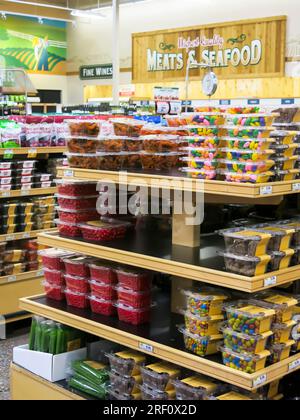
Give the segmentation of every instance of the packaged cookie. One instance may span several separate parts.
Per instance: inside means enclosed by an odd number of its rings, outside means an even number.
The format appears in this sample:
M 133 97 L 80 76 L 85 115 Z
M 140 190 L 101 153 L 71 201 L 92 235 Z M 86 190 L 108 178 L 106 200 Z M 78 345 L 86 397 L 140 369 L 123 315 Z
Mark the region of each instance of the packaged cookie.
M 271 255 L 263 255 L 259 257 L 251 257 L 235 255 L 230 253 L 223 253 L 225 264 L 226 271 L 233 273 L 242 275 L 247 277 L 251 277 L 258 276 L 265 274 L 267 271 L 268 266 L 271 260 Z
M 229 253 L 236 255 L 253 257 L 262 256 L 267 254 L 267 248 L 272 236 L 267 233 L 260 233 L 255 231 L 244 229 L 234 228 L 236 229 L 232 229 L 220 231 L 220 235 L 224 236 L 226 251 Z

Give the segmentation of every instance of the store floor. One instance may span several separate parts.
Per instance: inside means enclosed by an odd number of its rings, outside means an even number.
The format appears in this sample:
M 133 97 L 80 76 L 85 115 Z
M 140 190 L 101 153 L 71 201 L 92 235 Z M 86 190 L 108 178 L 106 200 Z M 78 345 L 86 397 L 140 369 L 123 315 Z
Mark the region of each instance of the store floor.
M 9 374 L 10 364 L 12 360 L 13 348 L 16 346 L 27 344 L 28 342 L 29 324 L 27 320 L 26 322 L 18 323 L 14 325 L 9 325 L 7 332 L 7 339 L 0 341 L 0 400 L 10 400 L 10 387 Z

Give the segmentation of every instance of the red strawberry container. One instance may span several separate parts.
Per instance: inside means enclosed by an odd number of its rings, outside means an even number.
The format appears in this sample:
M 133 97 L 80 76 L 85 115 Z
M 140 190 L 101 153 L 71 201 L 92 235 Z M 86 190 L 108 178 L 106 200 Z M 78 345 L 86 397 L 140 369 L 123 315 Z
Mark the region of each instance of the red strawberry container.
M 152 286 L 152 277 L 153 277 L 152 273 L 148 271 L 135 269 L 131 268 L 121 268 L 117 270 L 116 269 L 119 285 L 120 286 L 126 289 L 130 289 L 134 291 L 150 291 Z
M 122 304 L 130 306 L 137 309 L 149 307 L 151 306 L 151 291 L 141 292 L 137 292 L 130 289 L 126 289 L 122 287 L 119 286 L 115 287 L 118 297 L 118 302 Z
M 140 325 L 145 324 L 150 322 L 151 311 L 151 307 L 137 309 L 135 308 L 118 302 L 118 303 L 115 304 L 117 308 L 119 320 L 126 323 L 134 325 Z
M 110 222 L 110 223 L 99 221 L 92 221 L 80 225 L 82 235 L 85 241 L 97 243 L 112 241 L 117 239 L 121 239 L 125 237 L 128 227 L 127 223 L 116 222 L 114 223 Z
M 72 292 L 76 292 L 84 294 L 88 294 L 89 292 L 89 286 L 88 279 L 83 277 L 73 276 L 69 275 L 65 275 L 65 279 L 66 285 L 68 290 Z
M 92 279 L 89 283 L 92 294 L 94 296 L 97 298 L 110 301 L 116 300 L 117 293 L 113 286 L 108 284 L 96 281 Z
M 62 287 L 63 286 L 65 285 L 64 272 L 56 270 L 48 269 L 49 268 L 44 268 L 44 275 L 47 282 L 49 284 Z
M 90 276 L 89 263 L 94 260 L 91 258 L 80 256 L 72 256 L 74 257 L 67 258 L 63 260 L 63 261 L 65 265 L 66 274 L 73 276 L 81 277 L 85 278 L 89 278 Z
M 46 282 L 43 283 L 47 298 L 57 301 L 61 301 L 65 300 L 64 288 L 63 287 L 52 284 L 50 284 Z
M 59 207 L 63 209 L 76 210 L 88 210 L 92 208 L 96 209 L 96 205 L 98 197 L 98 195 L 75 197 L 57 194 L 58 195 L 56 195 Z
M 58 207 L 57 209 L 59 216 L 60 221 L 62 222 L 75 224 L 85 222 L 91 220 L 96 220 L 98 217 L 100 220 L 100 216 L 95 208 L 89 209 L 79 210 L 75 210 L 65 209 Z
M 58 194 L 63 195 L 77 197 L 89 195 L 96 195 L 97 193 L 97 184 L 94 182 L 81 181 L 69 180 L 56 180 L 56 182 L 58 186 Z
M 57 219 L 53 222 L 55 222 L 58 228 L 59 232 L 60 235 L 69 238 L 80 238 L 82 237 L 81 232 L 81 230 L 78 224 L 74 224 L 63 222 Z
M 75 254 L 73 253 L 72 253 L 56 249 L 45 249 L 47 250 L 40 251 L 39 254 L 42 258 L 42 260 L 43 266 L 49 269 L 54 270 L 64 270 L 65 268 L 64 264 L 63 259 L 71 256 Z
M 39 261 L 30 261 L 27 265 L 27 269 L 26 269 L 28 272 L 35 271 L 39 270 L 40 266 L 40 265 Z
M 90 296 L 89 298 L 92 312 L 96 314 L 107 316 L 114 316 L 116 313 L 116 309 L 114 305 L 114 302 L 109 300 L 100 299 L 94 296 Z
M 68 306 L 75 307 L 75 308 L 84 309 L 89 307 L 89 301 L 87 295 L 84 293 L 74 292 L 68 289 L 66 289 L 65 292 L 65 294 Z
M 90 275 L 91 279 L 101 283 L 106 283 L 104 284 L 112 285 L 117 283 L 117 275 L 115 269 L 107 263 L 101 261 L 97 261 L 97 262 L 89 264 Z

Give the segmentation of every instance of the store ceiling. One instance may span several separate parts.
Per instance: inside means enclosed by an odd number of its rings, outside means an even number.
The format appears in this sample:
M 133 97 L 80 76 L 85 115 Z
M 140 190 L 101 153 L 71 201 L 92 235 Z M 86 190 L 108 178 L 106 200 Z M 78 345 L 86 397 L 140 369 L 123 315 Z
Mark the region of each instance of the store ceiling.
M 112 5 L 112 0 L 50 0 L 22 0 L 18 2 L 20 4 L 21 2 L 30 4 L 35 3 L 43 5 L 56 6 L 64 8 L 77 9 L 85 10 L 86 9 L 91 9 L 101 7 L 107 7 Z M 120 4 L 139 2 L 143 0 L 120 0 Z M 6 1 L 12 2 L 15 0 L 7 0 Z

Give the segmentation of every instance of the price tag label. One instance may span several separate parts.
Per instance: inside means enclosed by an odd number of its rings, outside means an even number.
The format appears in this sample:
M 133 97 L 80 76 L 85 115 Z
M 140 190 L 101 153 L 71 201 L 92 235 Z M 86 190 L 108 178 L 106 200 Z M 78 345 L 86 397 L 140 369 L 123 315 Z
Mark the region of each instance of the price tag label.
M 30 150 L 29 148 L 28 154 L 28 158 L 36 158 L 38 153 L 37 149 L 35 148 L 31 148 Z
M 25 234 L 24 232 L 23 238 L 26 239 L 30 238 L 31 237 L 30 233 L 26 232 Z
M 31 190 L 32 189 L 32 185 L 30 184 L 28 185 L 23 185 L 22 187 L 22 191 L 26 191 L 24 192 Z
M 293 185 L 293 191 L 295 192 L 299 192 L 300 190 L 300 183 L 296 183 L 294 184 Z
M 72 170 L 65 170 L 64 173 L 64 177 L 74 177 L 74 171 Z
M 44 274 L 44 270 L 42 269 L 38 271 L 37 272 L 36 277 L 42 277 Z
M 278 277 L 275 276 L 271 277 L 267 279 L 265 279 L 264 284 L 265 287 L 274 286 L 277 284 L 277 278 Z
M 153 346 L 143 343 L 139 343 L 139 348 L 144 351 L 151 353 L 154 353 L 154 349 Z
M 289 364 L 289 372 L 290 372 L 296 369 L 300 368 L 300 358 L 298 359 L 293 362 Z
M 253 388 L 257 388 L 264 384 L 267 380 L 267 375 L 265 374 L 266 375 L 262 375 L 257 378 L 253 381 Z
M 10 149 L 6 149 L 4 152 L 4 159 L 12 159 L 14 155 L 14 150 Z
M 2 197 L 10 197 L 11 196 L 11 192 L 9 191 L 4 191 L 6 192 L 2 192 Z
M 15 275 L 10 276 L 8 278 L 8 282 L 11 282 L 9 283 L 14 282 L 17 280 L 17 276 Z
M 21 196 L 27 196 L 28 194 L 28 190 L 27 189 L 23 190 L 22 188 L 21 192 Z
M 7 242 L 8 241 L 12 241 L 16 239 L 16 235 L 12 234 L 8 235 L 6 237 Z
M 273 193 L 273 187 L 271 186 L 263 186 L 265 187 L 261 187 L 260 190 L 260 195 L 269 195 Z

